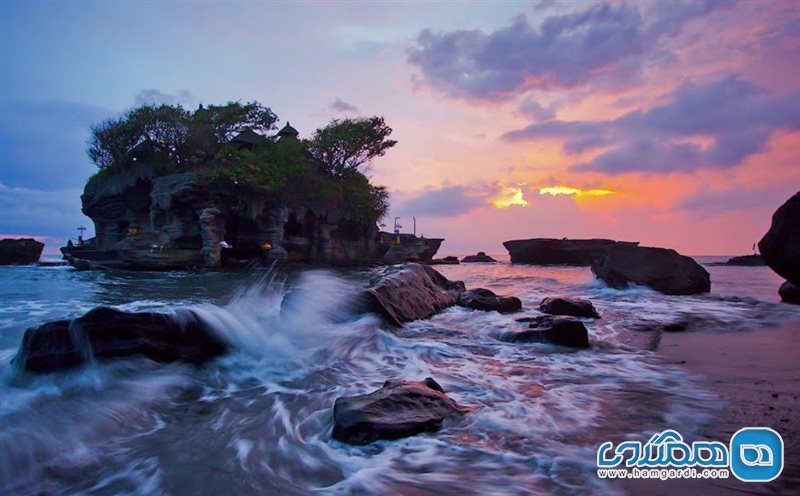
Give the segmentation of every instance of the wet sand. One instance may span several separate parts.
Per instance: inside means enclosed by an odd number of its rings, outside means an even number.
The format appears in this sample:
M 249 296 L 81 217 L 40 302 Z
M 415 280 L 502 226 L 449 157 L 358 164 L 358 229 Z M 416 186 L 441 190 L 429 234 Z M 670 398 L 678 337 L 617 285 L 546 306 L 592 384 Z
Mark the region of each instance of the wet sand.
M 770 427 L 782 435 L 785 447 L 785 466 L 779 478 L 769 483 L 744 483 L 732 476 L 726 480 L 677 480 L 671 481 L 641 480 L 624 482 L 621 487 L 631 494 L 664 495 L 685 495 L 800 494 L 800 398 L 800 321 L 779 327 L 744 332 L 718 333 L 666 333 L 662 335 L 658 351 L 665 362 L 702 377 L 709 389 L 718 395 L 725 406 L 701 433 L 704 438 L 728 443 L 732 435 L 743 427 Z

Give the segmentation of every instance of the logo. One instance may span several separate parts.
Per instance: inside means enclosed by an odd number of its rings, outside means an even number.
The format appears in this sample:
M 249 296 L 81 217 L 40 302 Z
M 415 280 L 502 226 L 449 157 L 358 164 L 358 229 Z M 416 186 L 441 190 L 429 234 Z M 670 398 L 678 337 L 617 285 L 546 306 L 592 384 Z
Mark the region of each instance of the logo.
M 598 477 L 607 478 L 728 478 L 731 473 L 740 480 L 747 482 L 770 482 L 780 475 L 784 466 L 784 443 L 779 433 L 767 427 L 747 427 L 739 430 L 732 437 L 728 446 L 718 441 L 697 441 L 690 444 L 685 441 L 679 432 L 670 429 L 653 434 L 644 445 L 639 441 L 626 441 L 616 445 L 608 440 L 600 445 L 597 452 Z
M 741 429 L 734 434 L 730 441 L 730 452 L 731 458 L 730 469 L 734 476 L 740 480 L 747 482 L 766 482 L 771 481 L 778 477 L 784 468 L 784 445 L 782 437 L 774 430 L 764 427 L 749 427 Z

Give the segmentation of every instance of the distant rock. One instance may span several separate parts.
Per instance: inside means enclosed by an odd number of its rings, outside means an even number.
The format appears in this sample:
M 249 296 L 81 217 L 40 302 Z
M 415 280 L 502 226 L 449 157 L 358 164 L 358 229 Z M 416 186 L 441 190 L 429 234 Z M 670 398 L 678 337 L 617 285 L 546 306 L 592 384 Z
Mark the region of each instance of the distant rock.
M 780 286 L 779 290 L 779 294 L 783 302 L 787 303 L 796 304 L 800 304 L 800 288 L 799 288 L 790 282 L 786 281 Z
M 173 315 L 148 312 L 127 312 L 108 307 L 98 307 L 77 319 L 54 321 L 25 331 L 19 351 L 13 362 L 29 372 L 47 373 L 76 367 L 85 364 L 90 358 L 105 359 L 142 355 L 158 362 L 180 361 L 195 364 L 200 364 L 226 352 L 228 346 L 190 311 Z
M 433 259 L 427 264 L 432 265 L 455 265 L 460 263 L 458 258 L 455 256 L 448 256 L 438 259 Z
M 365 395 L 338 398 L 334 405 L 332 438 L 353 445 L 364 445 L 379 440 L 390 440 L 402 438 L 438 429 L 443 420 L 453 415 L 459 415 L 468 411 L 446 395 L 440 385 L 431 378 L 426 378 L 423 382 L 409 381 L 386 381 L 381 389 Z
M 738 266 L 762 266 L 766 265 L 761 255 L 757 254 L 751 254 L 753 255 L 748 255 L 732 257 L 725 262 L 725 265 Z
M 568 239 L 534 238 L 532 239 L 507 241 L 503 243 L 510 255 L 512 263 L 518 263 L 544 265 L 568 265 L 589 266 L 598 258 L 602 256 L 607 248 L 618 245 L 624 245 L 637 246 L 638 242 L 624 242 L 607 239 Z
M 539 309 L 544 313 L 555 315 L 562 315 L 578 317 L 595 318 L 600 318 L 600 316 L 590 300 L 582 298 L 570 297 L 549 297 L 544 299 L 541 303 Z
M 549 343 L 567 347 L 580 348 L 589 348 L 588 332 L 583 322 L 573 317 L 565 316 L 541 316 L 528 319 L 522 319 L 518 321 L 530 321 L 530 328 L 522 331 L 511 331 L 500 335 L 500 340 L 511 342 L 530 342 Z
M 38 262 L 45 244 L 30 238 L 25 238 L 15 239 L 7 238 L 0 240 L 0 265 L 19 265 L 34 264 Z
M 522 304 L 519 298 L 512 296 L 497 295 L 493 292 L 487 289 L 481 288 L 477 288 L 466 291 L 460 295 L 457 302 L 459 306 L 485 311 L 497 311 L 500 313 L 512 313 L 522 309 Z
M 482 262 L 487 263 L 496 263 L 496 260 L 489 256 L 484 252 L 480 251 L 476 255 L 472 255 L 464 257 L 461 261 L 463 263 L 478 263 Z
M 363 293 L 366 309 L 384 317 L 388 323 L 397 326 L 409 321 L 428 318 L 442 310 L 456 304 L 460 295 L 466 290 L 462 281 L 451 281 L 430 266 L 412 263 L 388 267 L 372 280 L 371 284 Z
M 604 255 L 592 264 L 591 269 L 593 273 L 611 287 L 623 288 L 632 283 L 647 286 L 665 294 L 676 295 L 685 295 L 710 292 L 710 274 L 693 259 L 669 249 L 618 244 L 607 249 Z
M 766 264 L 782 277 L 796 286 L 800 288 L 800 191 L 789 199 L 773 213 L 771 227 L 758 244 L 760 252 Z

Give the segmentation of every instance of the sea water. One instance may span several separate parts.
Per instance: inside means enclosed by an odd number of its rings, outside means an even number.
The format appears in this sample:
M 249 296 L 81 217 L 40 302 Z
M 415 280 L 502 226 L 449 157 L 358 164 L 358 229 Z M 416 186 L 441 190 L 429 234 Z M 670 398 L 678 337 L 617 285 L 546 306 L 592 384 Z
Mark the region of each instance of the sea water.
M 608 494 L 615 490 L 595 475 L 596 447 L 605 440 L 641 439 L 669 427 L 691 438 L 722 405 L 699 379 L 658 358 L 634 328 L 691 316 L 697 332 L 736 332 L 800 319 L 800 307 L 778 303 L 779 277 L 766 267 L 706 266 L 712 277 L 712 294 L 697 296 L 665 296 L 645 288 L 611 289 L 593 278 L 588 268 L 517 265 L 502 261 L 497 264 L 468 264 L 436 267 L 448 278 L 520 297 L 525 311 L 510 316 L 453 307 L 430 319 L 391 329 L 373 315 L 349 315 L 347 303 L 374 273 L 368 270 L 308 271 L 255 270 L 248 273 L 127 273 L 77 272 L 68 267 L 0 267 L 0 494 L 459 494 Z M 125 309 L 168 312 L 190 307 L 232 346 L 233 352 L 200 368 L 178 364 L 158 364 L 141 357 L 96 364 L 73 371 L 38 376 L 20 373 L 11 363 L 25 329 L 56 319 L 77 317 L 99 304 Z M 446 420 L 439 432 L 356 447 L 331 440 L 332 406 L 337 397 L 374 391 L 388 379 L 420 380 L 431 376 L 458 402 L 474 409 L 462 418 Z M 500 333 L 523 326 L 514 319 L 537 314 L 540 299 L 556 294 L 590 298 L 604 318 L 586 321 L 593 348 L 576 351 L 543 344 L 504 343 L 496 338 Z M 704 264 L 725 258 L 697 258 Z

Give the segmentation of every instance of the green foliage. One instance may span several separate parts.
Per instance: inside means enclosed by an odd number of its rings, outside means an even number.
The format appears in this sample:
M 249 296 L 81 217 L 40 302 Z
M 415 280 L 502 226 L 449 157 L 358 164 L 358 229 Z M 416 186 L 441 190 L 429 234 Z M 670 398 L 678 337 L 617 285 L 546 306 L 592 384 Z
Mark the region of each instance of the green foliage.
M 372 158 L 384 155 L 387 150 L 398 142 L 387 138 L 393 131 L 385 122 L 383 117 L 374 116 L 369 118 L 343 119 L 334 119 L 325 127 L 316 131 L 310 142 L 309 149 L 313 157 L 323 164 L 330 175 L 337 177 L 341 177 L 353 171 L 358 171 L 360 167 L 368 165 Z
M 263 134 L 274 129 L 278 118 L 270 109 L 257 102 L 230 102 L 226 105 L 202 107 L 191 113 L 176 105 L 144 105 L 128 111 L 120 118 L 106 120 L 92 127 L 87 153 L 99 170 L 88 182 L 95 183 L 109 176 L 128 169 L 137 161 L 146 161 L 158 175 L 192 170 L 211 192 L 221 186 L 248 194 L 265 195 L 276 205 L 342 208 L 351 218 L 374 223 L 386 214 L 388 195 L 384 187 L 374 186 L 358 169 L 396 144 L 387 138 L 392 131 L 381 118 L 333 120 L 326 128 L 317 130 L 313 140 L 263 138 L 263 143 L 250 150 L 229 141 L 244 130 Z

